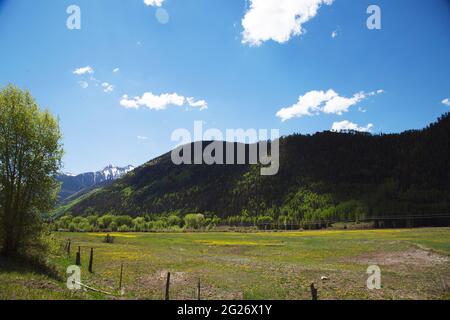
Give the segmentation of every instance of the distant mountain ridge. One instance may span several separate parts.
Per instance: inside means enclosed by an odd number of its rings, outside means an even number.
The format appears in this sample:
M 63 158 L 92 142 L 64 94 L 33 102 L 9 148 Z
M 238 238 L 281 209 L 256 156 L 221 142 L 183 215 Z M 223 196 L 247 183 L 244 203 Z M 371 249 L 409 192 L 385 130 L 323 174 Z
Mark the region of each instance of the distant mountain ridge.
M 171 159 L 170 152 L 148 162 L 119 179 L 90 190 L 79 196 L 75 195 L 59 208 L 58 213 L 75 215 L 104 214 L 157 217 L 163 215 L 175 214 L 181 216 L 190 213 L 201 213 L 207 216 L 248 222 L 255 217 L 264 216 L 283 223 L 294 223 L 318 221 L 355 220 L 370 217 L 387 217 L 392 218 L 410 215 L 438 215 L 450 212 L 450 113 L 446 113 L 435 122 L 420 130 L 410 130 L 396 134 L 380 134 L 376 135 L 351 131 L 338 133 L 327 131 L 309 135 L 295 134 L 280 138 L 280 170 L 276 176 L 260 176 L 260 165 L 174 165 Z M 404 221 L 410 227 L 414 221 Z M 203 142 L 204 148 L 210 142 Z
M 123 176 L 129 172 L 135 169 L 135 167 L 131 165 L 128 165 L 124 167 L 120 167 L 111 165 L 106 166 L 106 167 L 99 171 L 82 173 L 77 175 L 69 173 L 62 173 L 57 176 L 57 178 L 62 184 L 61 189 L 58 200 L 62 201 L 76 193 L 80 192 L 84 189 L 104 184 L 106 182 L 115 180 Z

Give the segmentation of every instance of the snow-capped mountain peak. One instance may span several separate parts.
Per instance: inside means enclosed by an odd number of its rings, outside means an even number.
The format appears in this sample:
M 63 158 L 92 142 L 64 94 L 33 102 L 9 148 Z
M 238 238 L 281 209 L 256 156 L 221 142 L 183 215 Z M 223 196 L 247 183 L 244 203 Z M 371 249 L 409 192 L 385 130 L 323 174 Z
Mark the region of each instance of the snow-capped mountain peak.
M 75 177 L 77 175 L 69 172 L 63 172 L 60 174 L 67 176 Z
M 69 173 L 62 173 L 58 176 L 58 180 L 62 182 L 62 188 L 60 194 L 60 199 L 63 199 L 85 188 L 89 188 L 99 184 L 118 179 L 120 178 L 129 172 L 135 169 L 135 166 L 130 165 L 123 167 L 109 165 L 104 168 L 98 171 L 94 172 L 89 172 L 83 173 L 76 175 Z
M 129 172 L 135 169 L 135 167 L 131 165 L 130 165 L 123 167 L 118 167 L 111 165 L 109 165 L 104 168 L 96 173 L 97 174 L 95 175 L 100 174 L 104 180 L 114 180 L 119 178 Z

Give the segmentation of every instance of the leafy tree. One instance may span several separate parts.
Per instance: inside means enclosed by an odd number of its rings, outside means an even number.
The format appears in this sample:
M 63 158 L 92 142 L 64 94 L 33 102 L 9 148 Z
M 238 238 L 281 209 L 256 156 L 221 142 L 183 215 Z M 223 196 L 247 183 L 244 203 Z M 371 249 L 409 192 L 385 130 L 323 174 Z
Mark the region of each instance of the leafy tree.
M 93 226 L 94 227 L 98 226 L 97 225 L 98 217 L 98 215 L 89 215 L 87 218 L 89 222 L 89 224 Z
M 63 229 L 69 229 L 69 226 L 72 221 L 73 216 L 65 215 L 58 219 L 58 228 Z
M 273 223 L 273 218 L 269 216 L 259 216 L 258 219 L 258 224 L 266 228 L 269 225 Z
M 109 214 L 107 214 L 99 218 L 98 219 L 97 223 L 100 228 L 105 229 L 109 228 L 111 223 L 113 222 L 114 218 L 114 216 Z
M 146 222 L 144 217 L 136 217 L 138 218 L 133 219 L 133 230 L 136 231 L 141 232 L 145 230 L 145 226 Z
M 122 216 L 118 216 L 114 217 L 114 221 L 117 225 L 118 226 L 122 226 L 124 225 L 128 227 L 132 227 L 133 223 L 133 219 L 129 216 L 123 215 Z
M 130 230 L 129 226 L 125 225 L 121 225 L 117 230 L 117 231 L 122 232 L 129 232 Z
M 213 229 L 214 228 L 218 225 L 220 224 L 221 220 L 221 219 L 216 216 L 214 216 L 211 220 L 210 225 Z
M 204 215 L 200 214 L 187 214 L 184 219 L 186 227 L 192 229 L 199 229 L 202 227 L 203 227 L 205 219 Z
M 43 227 L 41 213 L 48 211 L 53 207 L 59 187 L 55 177 L 61 166 L 62 148 L 60 141 L 61 137 L 58 121 L 46 110 L 41 110 L 29 92 L 23 91 L 14 86 L 10 85 L 0 91 L 0 231 L 2 242 L 2 252 L 8 256 L 24 252 L 28 249 L 39 244 L 39 240 Z
M 181 227 L 183 223 L 182 219 L 175 215 L 170 215 L 167 220 L 169 226 L 176 226 Z
M 76 220 L 76 217 L 73 221 L 75 224 L 76 222 L 76 229 L 79 231 L 83 232 L 88 231 L 92 231 L 93 227 L 89 222 L 88 218 L 80 217 L 80 219 Z M 78 216 L 77 218 L 79 218 Z
M 113 231 L 117 231 L 118 227 L 116 222 L 114 221 L 112 221 L 109 226 L 109 228 Z

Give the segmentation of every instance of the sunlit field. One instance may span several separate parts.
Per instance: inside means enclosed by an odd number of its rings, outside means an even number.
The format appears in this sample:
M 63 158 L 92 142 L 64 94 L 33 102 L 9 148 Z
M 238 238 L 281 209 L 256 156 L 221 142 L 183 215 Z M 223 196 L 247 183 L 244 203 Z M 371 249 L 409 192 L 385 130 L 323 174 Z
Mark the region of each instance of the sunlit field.
M 253 233 L 135 233 L 113 234 L 115 243 L 104 243 L 105 233 L 56 233 L 63 247 L 66 239 L 71 239 L 71 254 L 69 258 L 62 248 L 60 254 L 52 256 L 51 263 L 56 264 L 60 279 L 49 276 L 30 267 L 23 266 L 18 269 L 11 261 L 1 260 L 0 279 L 0 299 L 164 299 L 167 273 L 171 271 L 170 299 L 196 299 L 200 278 L 202 299 L 311 299 L 310 284 L 314 283 L 320 299 L 450 299 L 450 228 L 427 228 L 422 229 L 288 232 Z M 88 289 L 74 292 L 66 289 L 66 267 L 75 263 L 75 255 L 80 245 L 82 266 L 81 283 L 103 292 L 96 292 Z M 369 276 L 366 272 L 369 265 L 378 265 L 381 269 L 381 290 L 369 290 L 365 284 Z M 89 252 L 94 247 L 93 273 L 88 272 Z M 123 264 L 122 291 L 118 291 L 121 265 Z

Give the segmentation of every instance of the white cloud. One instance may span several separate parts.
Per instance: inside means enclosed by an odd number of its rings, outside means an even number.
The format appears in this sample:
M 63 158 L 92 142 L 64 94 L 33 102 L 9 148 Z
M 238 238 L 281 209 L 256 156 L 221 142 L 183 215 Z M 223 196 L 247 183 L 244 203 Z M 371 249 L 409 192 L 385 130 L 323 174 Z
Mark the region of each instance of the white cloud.
M 250 7 L 242 20 L 242 25 L 244 29 L 242 34 L 243 38 L 242 42 L 257 46 L 261 45 L 264 41 L 272 40 L 281 43 L 285 43 L 293 36 L 304 34 L 303 24 L 316 16 L 319 8 L 323 5 L 331 5 L 334 0 L 250 0 Z
M 150 6 L 154 6 L 161 7 L 163 2 L 166 0 L 144 0 L 145 5 Z
M 338 35 L 338 31 L 336 31 L 338 30 L 334 31 L 331 33 L 331 37 L 334 38 L 336 38 Z
M 311 91 L 302 96 L 300 96 L 297 103 L 289 107 L 280 109 L 276 115 L 284 121 L 285 121 L 294 117 L 299 117 L 309 115 L 318 114 L 324 101 L 328 101 L 337 95 L 333 90 L 328 90 L 327 92 L 321 91 Z
M 373 127 L 373 124 L 369 124 L 365 127 L 361 127 L 356 124 L 351 122 L 347 120 L 346 120 L 339 122 L 335 122 L 333 123 L 331 131 L 338 132 L 350 130 L 354 131 L 365 132 L 370 132 Z
M 170 105 L 180 106 L 184 105 L 185 101 L 184 97 L 177 94 L 177 93 L 156 95 L 150 92 L 145 92 L 141 98 L 137 100 L 138 105 L 146 106 L 151 109 L 158 110 L 164 110 Z
M 146 107 L 152 110 L 164 110 L 171 105 L 178 106 L 183 106 L 187 104 L 191 107 L 196 108 L 203 110 L 207 109 L 207 102 L 204 100 L 196 100 L 191 97 L 187 98 L 183 96 L 176 93 L 170 93 L 172 94 L 165 93 L 160 95 L 156 95 L 150 92 L 145 92 L 141 97 L 137 97 L 130 99 L 127 94 L 123 96 L 120 102 L 120 105 L 126 108 L 133 108 L 137 109 L 141 107 Z
M 445 106 L 450 106 L 450 102 L 449 98 L 445 98 L 447 99 L 442 100 L 442 104 L 447 105 Z
M 137 99 L 138 101 L 139 97 L 137 97 L 133 99 L 129 99 L 128 95 L 124 95 L 120 101 L 120 105 L 126 108 L 134 108 L 138 109 L 139 107 L 138 103 L 137 105 Z
M 196 101 L 193 97 L 189 97 L 188 99 L 187 97 L 187 101 L 190 106 L 194 108 L 199 108 L 199 110 L 206 110 L 208 107 L 208 105 L 206 101 L 204 100 L 200 100 Z
M 148 137 L 144 136 L 137 136 L 137 139 L 140 140 L 148 140 Z
M 357 104 L 361 101 L 365 99 L 368 95 L 363 92 L 359 92 L 354 95 L 350 98 L 342 97 L 337 95 L 332 98 L 326 102 L 322 110 L 324 113 L 331 114 L 336 114 L 341 115 L 345 112 L 347 112 L 350 107 Z
M 120 70 L 120 68 L 115 68 L 114 70 L 113 68 L 113 73 L 118 73 Z
M 79 84 L 81 88 L 85 89 L 89 87 L 89 86 L 88 82 L 84 81 L 79 81 L 78 84 Z
M 87 80 L 89 81 L 78 81 L 78 84 L 84 89 L 88 88 L 90 84 L 91 84 L 97 87 L 101 86 L 102 90 L 106 93 L 109 93 L 114 91 L 115 87 L 109 83 L 107 82 L 102 82 L 94 77 L 94 70 L 91 66 L 88 66 L 84 67 L 78 68 L 73 71 L 73 74 L 80 76 L 83 75 L 90 75 Z M 114 72 L 118 72 L 120 68 L 117 68 L 112 71 Z
M 106 82 L 103 82 L 101 86 L 102 86 L 104 92 L 107 93 L 114 91 L 114 86 Z
M 76 69 L 75 69 L 73 73 L 77 75 L 92 74 L 94 73 L 94 71 L 92 67 L 88 66 L 84 67 L 83 67 Z
M 299 97 L 297 103 L 291 106 L 280 109 L 275 116 L 280 117 L 283 122 L 292 118 L 297 117 L 317 115 L 320 113 L 335 114 L 341 115 L 349 110 L 349 108 L 357 104 L 367 98 L 383 92 L 381 89 L 376 92 L 367 93 L 361 92 L 355 94 L 349 98 L 340 96 L 332 89 L 325 91 L 319 91 L 313 90 Z

